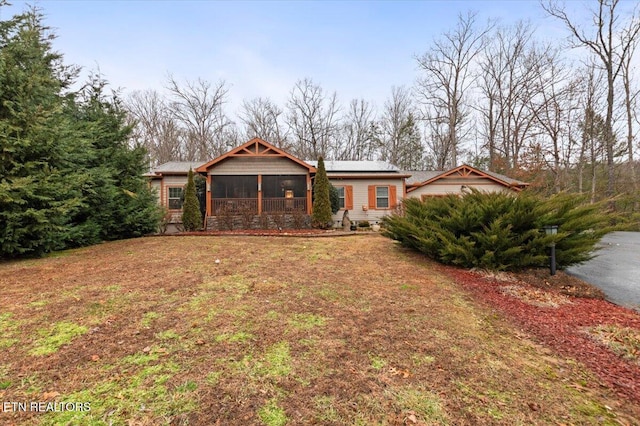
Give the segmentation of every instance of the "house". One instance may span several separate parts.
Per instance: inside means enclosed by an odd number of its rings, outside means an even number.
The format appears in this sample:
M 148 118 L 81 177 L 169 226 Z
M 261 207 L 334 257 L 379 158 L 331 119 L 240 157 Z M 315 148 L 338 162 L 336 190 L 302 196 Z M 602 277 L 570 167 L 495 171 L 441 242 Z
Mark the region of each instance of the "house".
M 450 194 L 464 193 L 465 190 L 472 188 L 485 192 L 510 191 L 519 192 L 530 184 L 513 179 L 503 175 L 491 172 L 483 171 L 467 165 L 462 165 L 447 171 L 402 171 L 410 176 L 405 183 L 407 188 L 406 195 L 408 197 L 420 198 L 424 200 L 429 197 L 433 197 L 442 196 Z
M 192 169 L 206 179 L 205 226 L 209 229 L 218 229 L 226 227 L 255 227 L 300 225 L 301 218 L 308 218 L 312 210 L 312 189 L 316 171 L 317 161 L 301 160 L 259 138 L 255 138 L 221 156 L 206 162 L 169 162 L 161 165 L 146 175 L 150 180 L 151 186 L 157 190 L 159 203 L 168 208 L 174 223 L 180 223 L 183 195 L 182 190 L 186 184 L 188 171 Z M 329 181 L 339 192 L 340 210 L 332 217 L 336 226 L 340 226 L 345 211 L 349 211 L 350 221 L 375 223 L 394 210 L 405 197 L 424 197 L 463 192 L 465 187 L 473 187 L 488 191 L 505 190 L 519 191 L 528 184 L 500 175 L 481 171 L 465 165 L 443 172 L 403 171 L 388 163 L 380 161 L 324 161 Z
M 336 226 L 340 226 L 345 209 L 349 211 L 349 220 L 357 222 L 366 220 L 371 223 L 376 223 L 396 208 L 405 196 L 405 181 L 410 175 L 402 173 L 398 168 L 386 162 L 380 161 L 325 161 L 325 168 L 330 182 L 338 191 L 340 199 L 340 210 L 332 216 Z M 318 161 L 306 161 L 316 167 Z

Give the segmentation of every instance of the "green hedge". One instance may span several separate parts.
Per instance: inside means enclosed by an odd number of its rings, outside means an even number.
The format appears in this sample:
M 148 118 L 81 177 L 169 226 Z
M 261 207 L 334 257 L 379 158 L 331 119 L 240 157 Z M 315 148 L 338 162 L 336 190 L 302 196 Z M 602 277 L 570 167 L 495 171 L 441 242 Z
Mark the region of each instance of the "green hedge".
M 589 205 L 581 196 L 562 194 L 544 199 L 526 193 L 516 194 L 503 192 L 485 193 L 473 190 L 463 196 L 451 195 L 439 198 L 429 198 L 423 201 L 413 198 L 406 199 L 403 204 L 403 212 L 383 218 L 383 234 L 442 263 L 471 268 L 475 267 L 496 270 L 517 270 L 527 267 L 548 265 L 549 245 L 556 243 L 557 263 L 560 269 L 592 258 L 596 244 L 603 235 L 614 230 L 612 216 L 605 211 L 603 203 Z M 547 236 L 542 229 L 544 225 L 559 225 L 558 235 Z

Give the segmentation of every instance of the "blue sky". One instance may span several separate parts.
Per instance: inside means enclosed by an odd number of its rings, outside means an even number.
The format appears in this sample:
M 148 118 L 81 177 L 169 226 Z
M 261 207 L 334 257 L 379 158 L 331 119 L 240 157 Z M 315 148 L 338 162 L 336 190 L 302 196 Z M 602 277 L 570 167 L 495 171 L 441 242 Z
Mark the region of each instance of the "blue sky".
M 353 98 L 364 98 L 381 107 L 393 86 L 412 85 L 418 74 L 414 57 L 425 52 L 432 40 L 455 25 L 458 14 L 471 10 L 479 12 L 478 23 L 494 17 L 507 25 L 523 18 L 532 21 L 546 37 L 562 36 L 562 27 L 545 15 L 538 1 L 288 1 L 276 2 L 258 1 L 56 1 L 36 2 L 46 15 L 46 24 L 54 28 L 58 37 L 53 46 L 64 55 L 66 64 L 82 65 L 86 70 L 99 69 L 114 87 L 121 87 L 124 93 L 134 90 L 154 89 L 162 91 L 169 72 L 179 80 L 200 78 L 213 82 L 224 79 L 229 85 L 229 113 L 235 113 L 244 98 L 268 97 L 283 107 L 296 80 L 309 77 L 327 92 L 336 91 L 340 101 L 345 105 Z M 2 20 L 25 7 L 26 2 L 13 0 L 13 7 L 0 9 Z

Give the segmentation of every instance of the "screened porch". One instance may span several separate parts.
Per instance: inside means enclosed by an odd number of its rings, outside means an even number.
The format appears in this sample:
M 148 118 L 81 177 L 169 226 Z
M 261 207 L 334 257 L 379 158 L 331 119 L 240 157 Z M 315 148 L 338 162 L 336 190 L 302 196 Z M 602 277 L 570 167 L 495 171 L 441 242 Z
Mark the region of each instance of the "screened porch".
M 211 176 L 211 204 L 210 209 L 211 215 L 252 213 L 257 214 L 279 212 L 308 211 L 307 175 L 269 175 L 219 176 Z

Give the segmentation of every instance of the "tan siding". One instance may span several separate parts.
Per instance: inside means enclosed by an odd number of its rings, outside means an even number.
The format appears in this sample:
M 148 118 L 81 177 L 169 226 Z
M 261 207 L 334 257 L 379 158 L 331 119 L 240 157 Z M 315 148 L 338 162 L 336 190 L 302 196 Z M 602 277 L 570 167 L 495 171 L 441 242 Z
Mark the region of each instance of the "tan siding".
M 161 189 L 161 183 L 160 179 L 156 179 L 150 182 L 152 191 L 154 191 L 159 203 L 160 203 L 160 199 L 161 193 L 160 195 Z
M 382 217 L 392 212 L 392 210 L 374 210 L 368 208 L 368 185 L 383 186 L 396 185 L 397 204 L 402 197 L 402 184 L 403 180 L 401 178 L 393 179 L 329 179 L 333 186 L 343 186 L 350 185 L 353 189 L 353 209 L 349 211 L 349 216 L 351 221 L 358 221 L 367 220 L 371 223 L 380 221 Z M 334 222 L 340 227 L 344 210 L 339 210 L 333 217 Z M 363 210 L 363 205 L 367 210 Z
M 308 170 L 286 158 L 275 157 L 271 158 L 267 157 L 249 157 L 245 158 L 237 157 L 233 157 L 213 166 L 208 173 L 212 175 L 253 175 L 257 174 L 268 175 L 306 175 Z
M 434 195 L 457 194 L 461 193 L 463 185 L 468 187 L 477 189 L 486 192 L 511 191 L 508 187 L 503 186 L 485 178 L 478 178 L 474 179 L 442 179 L 430 184 L 421 187 L 408 193 L 406 197 L 412 197 L 419 198 L 423 195 Z
M 172 176 L 164 176 L 163 178 L 164 184 L 165 186 L 170 185 L 170 186 L 181 185 L 186 185 L 187 181 L 187 175 L 181 176 L 176 176 L 170 175 Z

